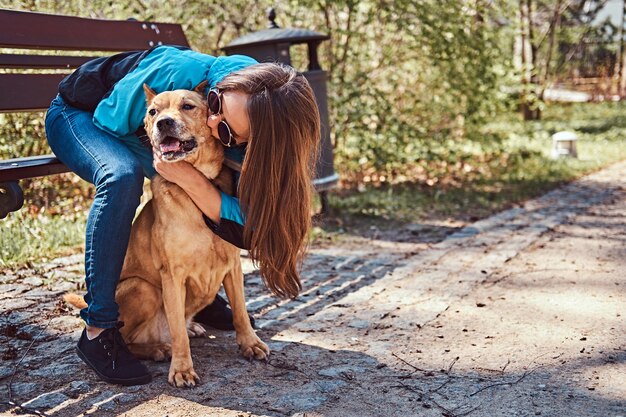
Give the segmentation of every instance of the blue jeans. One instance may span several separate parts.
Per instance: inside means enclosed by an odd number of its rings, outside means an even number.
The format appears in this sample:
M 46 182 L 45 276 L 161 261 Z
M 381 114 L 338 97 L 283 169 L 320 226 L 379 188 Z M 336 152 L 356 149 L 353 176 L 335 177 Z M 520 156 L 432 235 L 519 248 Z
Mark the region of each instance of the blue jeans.
M 65 103 L 58 95 L 52 102 L 46 116 L 45 127 L 49 145 L 57 157 L 83 179 L 95 185 L 96 194 L 87 219 L 85 249 L 85 268 L 87 293 L 84 299 L 89 306 L 81 311 L 81 316 L 88 325 L 104 328 L 115 327 L 119 314 L 115 295 L 129 240 L 131 225 L 142 194 L 144 174 L 149 176 L 153 174 L 151 149 L 142 146 L 136 138 L 116 138 L 93 125 L 93 113 L 77 109 Z

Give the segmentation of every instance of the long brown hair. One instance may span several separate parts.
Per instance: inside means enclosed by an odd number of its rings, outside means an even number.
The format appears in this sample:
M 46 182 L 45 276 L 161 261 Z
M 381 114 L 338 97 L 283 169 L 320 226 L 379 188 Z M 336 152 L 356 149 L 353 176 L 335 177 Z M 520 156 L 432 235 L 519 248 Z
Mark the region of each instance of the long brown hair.
M 320 136 L 320 117 L 312 89 L 306 79 L 292 68 L 281 64 L 266 63 L 254 65 L 228 75 L 216 86 L 222 91 L 238 91 L 248 94 L 247 110 L 250 123 L 250 136 L 239 182 L 240 205 L 246 217 L 244 229 L 244 241 L 248 247 L 251 258 L 259 266 L 260 272 L 267 286 L 276 294 L 283 297 L 295 297 L 301 288 L 299 269 L 307 245 L 311 222 L 312 179 Z

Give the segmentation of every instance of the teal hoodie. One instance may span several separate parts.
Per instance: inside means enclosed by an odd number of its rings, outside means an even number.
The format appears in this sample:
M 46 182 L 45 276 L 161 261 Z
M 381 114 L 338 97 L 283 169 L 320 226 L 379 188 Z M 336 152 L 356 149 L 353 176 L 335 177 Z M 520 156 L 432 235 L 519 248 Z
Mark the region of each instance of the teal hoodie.
M 96 126 L 116 136 L 121 137 L 133 134 L 142 126 L 146 111 L 146 100 L 143 88 L 144 83 L 158 93 L 179 89 L 192 89 L 205 80 L 209 81 L 209 87 L 212 88 L 228 74 L 257 63 L 253 58 L 240 55 L 215 57 L 190 50 L 169 46 L 161 46 L 154 49 L 146 56 L 129 72 L 115 84 L 109 94 L 97 106 L 94 113 L 94 122 Z

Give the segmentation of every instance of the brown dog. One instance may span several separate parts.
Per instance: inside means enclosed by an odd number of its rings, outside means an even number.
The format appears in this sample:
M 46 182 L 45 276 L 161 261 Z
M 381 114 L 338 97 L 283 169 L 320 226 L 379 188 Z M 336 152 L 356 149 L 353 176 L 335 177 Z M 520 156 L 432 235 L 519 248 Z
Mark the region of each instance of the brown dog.
M 200 325 L 191 321 L 193 316 L 212 301 L 223 284 L 233 311 L 236 340 L 246 358 L 266 359 L 270 350 L 255 333 L 250 324 L 245 305 L 243 279 L 239 249 L 213 234 L 203 221 L 202 214 L 185 192 L 176 185 L 157 176 L 151 182 L 152 198 L 144 207 L 133 225 L 128 249 L 116 294 L 116 300 L 120 309 L 120 319 L 124 324 L 120 331 L 130 350 L 136 357 L 160 361 L 172 356 L 168 381 L 177 387 L 194 386 L 199 379 L 194 370 L 188 336 L 202 336 L 207 333 Z M 160 151 L 163 161 L 186 160 L 226 192 L 232 187 L 231 173 L 222 168 L 224 152 L 221 144 L 211 136 L 210 128 L 206 125 L 207 107 L 201 93 L 205 86 L 204 82 L 193 91 L 179 90 L 157 94 L 144 84 L 149 109 L 145 118 L 145 129 L 154 149 Z

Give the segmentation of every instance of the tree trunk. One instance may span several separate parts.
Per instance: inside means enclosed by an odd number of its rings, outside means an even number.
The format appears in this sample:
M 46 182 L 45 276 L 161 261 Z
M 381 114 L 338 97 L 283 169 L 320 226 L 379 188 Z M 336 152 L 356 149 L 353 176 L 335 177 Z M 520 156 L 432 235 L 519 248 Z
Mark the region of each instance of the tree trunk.
M 538 79 L 536 69 L 536 46 L 533 42 L 533 32 L 531 12 L 532 12 L 532 0 L 520 0 L 519 5 L 521 40 L 522 89 L 520 108 L 524 120 L 538 120 L 540 117 L 540 112 L 537 106 L 537 99 L 536 88 L 538 84 Z
M 527 6 L 526 12 L 528 32 L 528 43 L 530 47 L 530 55 L 529 59 L 530 67 L 530 85 L 533 96 L 533 101 L 531 104 L 529 116 L 528 120 L 539 120 L 541 116 L 540 108 L 538 106 L 539 95 L 537 90 L 539 85 L 539 81 L 537 61 L 537 50 L 538 48 L 534 38 L 534 30 L 532 16 L 532 0 L 526 0 Z
M 548 85 L 550 73 L 550 66 L 552 58 L 553 53 L 556 34 L 558 28 L 560 24 L 560 17 L 562 12 L 561 7 L 562 0 L 557 0 L 552 19 L 550 23 L 549 34 L 549 42 L 547 55 L 545 63 L 545 68 L 544 75 L 543 79 L 541 83 L 539 99 L 543 101 L 544 97 L 545 91 Z
M 626 23 L 626 0 L 622 0 L 622 16 L 620 28 L 619 32 L 620 44 L 618 58 L 617 83 L 617 92 L 619 96 L 622 100 L 626 98 L 626 74 L 623 74 L 626 70 L 624 63 L 626 59 L 624 52 L 625 52 L 624 31 L 624 27 Z
M 523 116 L 524 120 L 530 120 L 531 113 L 528 95 L 529 89 L 530 79 L 528 66 L 527 39 L 527 29 L 526 6 L 524 0 L 520 0 L 519 3 L 520 29 L 521 35 L 520 34 L 521 42 L 520 48 L 521 68 L 521 77 L 522 89 L 520 97 L 520 110 Z

